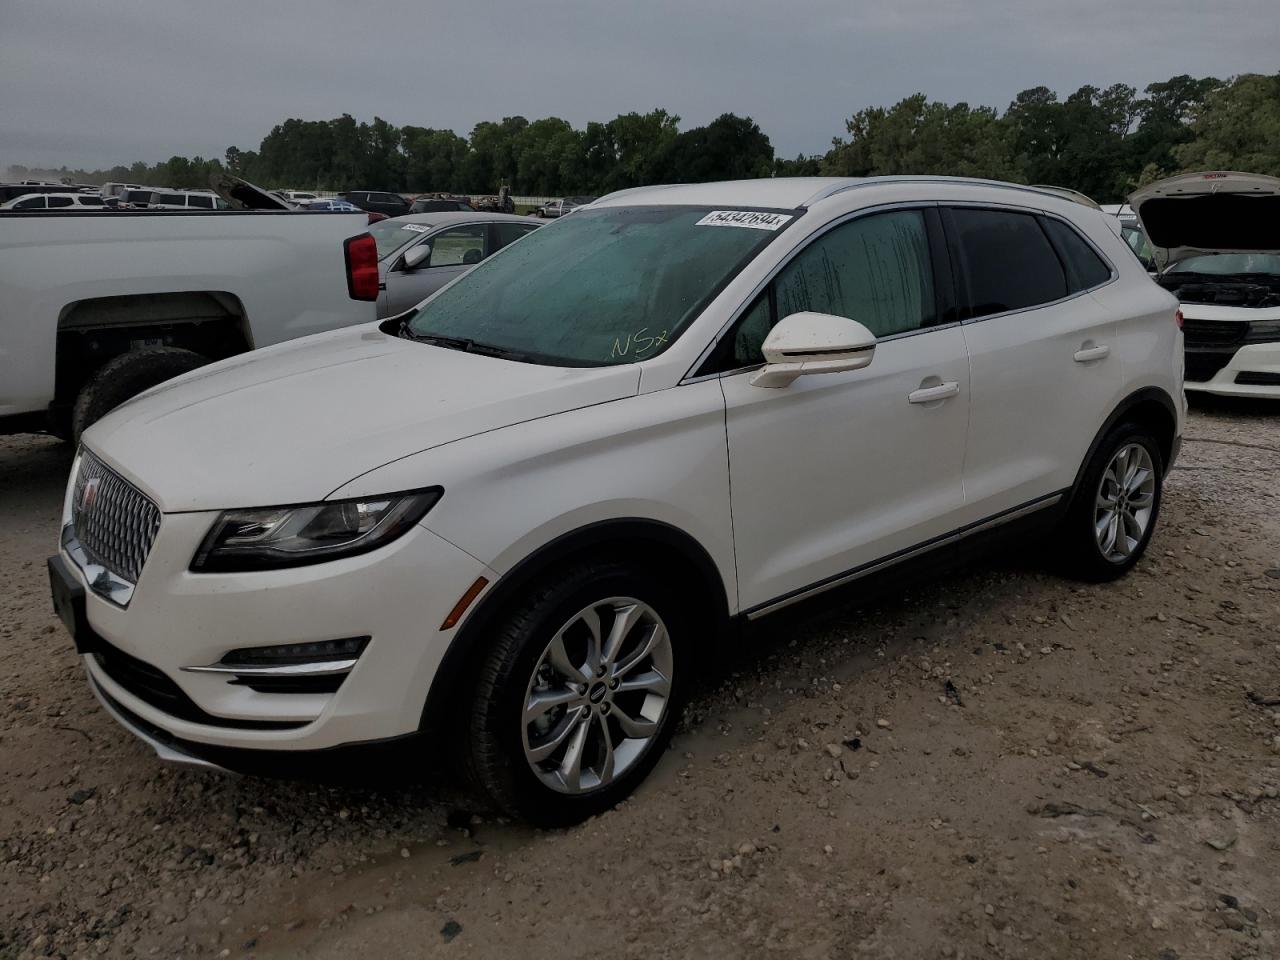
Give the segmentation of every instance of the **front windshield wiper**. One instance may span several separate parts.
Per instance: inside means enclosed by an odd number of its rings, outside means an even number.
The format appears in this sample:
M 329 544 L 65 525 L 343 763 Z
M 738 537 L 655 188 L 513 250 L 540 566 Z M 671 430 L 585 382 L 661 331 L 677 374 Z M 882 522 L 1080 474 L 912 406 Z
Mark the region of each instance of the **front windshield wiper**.
M 484 343 L 477 342 L 468 338 L 451 337 L 434 334 L 420 334 L 413 331 L 408 321 L 402 321 L 400 328 L 400 336 L 414 341 L 475 354 L 525 362 L 539 362 L 539 358 L 532 354 Z

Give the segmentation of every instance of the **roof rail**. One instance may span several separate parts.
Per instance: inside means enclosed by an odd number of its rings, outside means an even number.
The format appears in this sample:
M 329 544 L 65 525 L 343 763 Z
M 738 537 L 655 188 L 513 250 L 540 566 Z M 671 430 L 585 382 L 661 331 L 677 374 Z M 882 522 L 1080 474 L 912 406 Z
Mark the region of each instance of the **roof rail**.
M 888 175 L 883 176 L 856 178 L 848 178 L 842 182 L 833 183 L 807 199 L 802 206 L 808 207 L 813 204 L 851 190 L 865 187 L 899 182 L 908 183 L 929 183 L 962 184 L 991 187 L 1030 193 L 1064 199 L 1064 188 L 1050 188 L 1011 183 L 1003 181 L 975 178 L 933 175 Z

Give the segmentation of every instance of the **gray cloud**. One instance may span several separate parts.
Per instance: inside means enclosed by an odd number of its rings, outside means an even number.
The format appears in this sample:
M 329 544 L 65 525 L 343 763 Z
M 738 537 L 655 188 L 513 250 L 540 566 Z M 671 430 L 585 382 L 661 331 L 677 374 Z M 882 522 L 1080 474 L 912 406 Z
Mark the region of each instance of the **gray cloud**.
M 11 163 L 97 167 L 183 155 L 221 156 L 228 144 L 250 149 L 285 117 L 328 118 L 343 113 L 468 132 L 476 121 L 511 115 L 563 117 L 577 126 L 623 112 L 665 107 L 693 126 L 727 111 L 753 116 L 783 155 L 824 151 L 852 112 L 921 91 L 934 98 L 1004 107 L 1020 89 L 1043 84 L 1064 95 L 1082 84 L 1147 83 L 1182 73 L 1219 76 L 1277 69 L 1275 0 L 1229 0 L 1180 8 L 1166 0 L 1083 0 L 1069 5 L 1057 0 L 792 0 L 644 0 L 636 3 L 547 0 L 541 2 L 394 0 L 352 5 L 348 0 L 228 0 L 196 4 L 188 0 L 0 1 L 0 169 Z

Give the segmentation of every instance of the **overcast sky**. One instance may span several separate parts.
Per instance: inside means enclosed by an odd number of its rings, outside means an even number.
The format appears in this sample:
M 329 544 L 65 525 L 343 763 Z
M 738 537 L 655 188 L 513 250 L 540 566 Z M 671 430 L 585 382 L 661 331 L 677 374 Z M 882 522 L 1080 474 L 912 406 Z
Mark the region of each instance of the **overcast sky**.
M 348 112 L 358 119 L 454 129 L 465 136 L 476 122 L 512 115 L 564 117 L 576 127 L 623 112 L 665 107 L 692 127 L 729 111 L 753 117 L 784 156 L 825 151 L 852 112 L 922 91 L 932 98 L 1006 107 L 1017 91 L 1043 83 L 1064 95 L 1084 83 L 1144 85 L 1182 73 L 1219 76 L 1280 70 L 1280 9 L 1274 0 L 932 0 L 396 0 L 0 0 L 0 170 L 11 163 L 94 168 L 179 155 L 221 157 L 229 144 L 253 150 L 272 126 L 288 117 L 326 119 Z

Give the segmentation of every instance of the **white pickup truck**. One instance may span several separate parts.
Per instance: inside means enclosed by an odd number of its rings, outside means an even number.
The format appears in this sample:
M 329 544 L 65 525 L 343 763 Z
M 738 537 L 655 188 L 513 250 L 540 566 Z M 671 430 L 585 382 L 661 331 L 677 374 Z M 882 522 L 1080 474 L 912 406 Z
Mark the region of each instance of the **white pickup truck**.
M 375 320 L 378 277 L 376 249 L 363 214 L 246 209 L 222 212 L 0 213 L 0 433 L 47 431 L 71 440 L 114 406 L 156 384 L 208 362 L 305 335 Z

